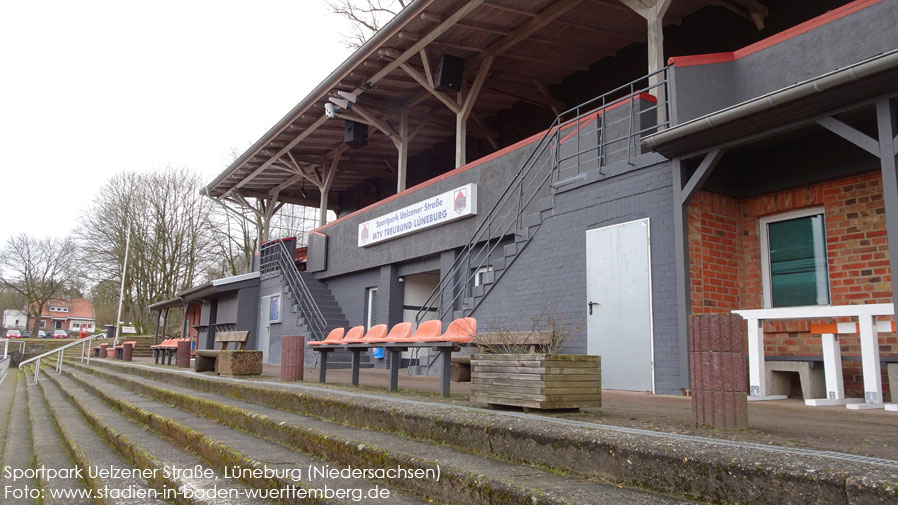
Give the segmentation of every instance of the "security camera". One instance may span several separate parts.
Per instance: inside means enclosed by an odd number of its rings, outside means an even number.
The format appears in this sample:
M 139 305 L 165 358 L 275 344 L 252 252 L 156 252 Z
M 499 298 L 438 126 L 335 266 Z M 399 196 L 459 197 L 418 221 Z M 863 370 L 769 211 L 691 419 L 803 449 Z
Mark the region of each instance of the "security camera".
M 357 95 L 353 93 L 342 91 L 337 91 L 337 94 L 344 99 L 351 103 L 357 103 Z
M 348 109 L 351 107 L 349 101 L 347 100 L 335 97 L 331 97 L 330 96 L 329 101 L 342 109 Z
M 335 104 L 328 102 L 329 103 L 325 103 L 325 113 L 326 117 L 331 118 L 336 118 L 338 110 Z

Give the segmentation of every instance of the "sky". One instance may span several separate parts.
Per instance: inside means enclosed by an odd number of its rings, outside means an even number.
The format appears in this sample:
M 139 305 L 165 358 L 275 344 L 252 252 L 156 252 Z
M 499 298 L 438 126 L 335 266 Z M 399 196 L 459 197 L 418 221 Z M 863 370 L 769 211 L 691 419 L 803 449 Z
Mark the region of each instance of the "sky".
M 0 244 L 13 234 L 26 233 L 37 237 L 70 235 L 104 182 L 121 171 L 149 172 L 169 166 L 194 170 L 209 182 L 230 164 L 233 152 L 243 153 L 351 53 L 339 39 L 348 30 L 344 20 L 328 12 L 324 0 L 170 1 L 33 0 L 0 2 L 0 226 Z

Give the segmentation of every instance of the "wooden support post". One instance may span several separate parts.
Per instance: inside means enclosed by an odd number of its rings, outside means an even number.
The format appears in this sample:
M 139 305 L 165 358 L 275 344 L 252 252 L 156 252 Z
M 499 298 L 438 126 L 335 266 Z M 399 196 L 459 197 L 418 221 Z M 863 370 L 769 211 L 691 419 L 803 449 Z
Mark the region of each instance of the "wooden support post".
M 883 196 L 886 220 L 886 226 L 889 248 L 889 256 L 892 275 L 892 292 L 896 293 L 894 272 L 898 271 L 898 158 L 898 113 L 888 98 L 883 98 L 876 103 L 876 107 L 882 180 Z M 898 297 L 893 297 L 893 301 L 896 310 L 895 314 L 898 315 Z M 893 399 L 898 393 L 892 391 Z M 897 403 L 894 399 L 893 403 Z
M 346 150 L 346 146 L 344 145 L 334 151 L 333 156 L 325 174 L 323 174 L 323 179 L 319 185 L 320 195 L 320 203 L 319 226 L 326 224 L 327 215 L 328 197 L 329 190 L 334 180 L 342 153 Z
M 662 84 L 663 76 L 656 73 L 665 67 L 663 44 L 663 20 L 672 0 L 620 0 L 626 5 L 647 20 L 648 75 L 650 74 L 649 81 L 650 93 L 658 99 L 658 124 L 660 128 L 667 120 L 665 107 L 666 95 Z
M 474 81 L 463 100 L 459 111 L 456 116 L 456 168 L 463 166 L 466 162 L 466 151 L 467 121 L 473 109 L 474 104 L 482 89 L 494 58 L 493 56 L 487 56 L 483 60 L 476 74 Z M 463 94 L 459 93 L 459 99 L 461 100 Z
M 403 111 L 400 116 L 400 128 L 399 135 L 398 158 L 397 183 L 397 193 L 403 192 L 406 188 L 407 166 L 408 160 L 409 136 L 408 113 Z

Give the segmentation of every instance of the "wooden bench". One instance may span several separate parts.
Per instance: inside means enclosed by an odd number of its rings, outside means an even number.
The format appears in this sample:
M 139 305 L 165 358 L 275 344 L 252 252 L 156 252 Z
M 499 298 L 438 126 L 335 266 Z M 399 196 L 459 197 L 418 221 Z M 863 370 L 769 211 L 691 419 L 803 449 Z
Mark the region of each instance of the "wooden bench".
M 196 350 L 195 372 L 214 371 L 229 375 L 260 375 L 262 371 L 261 366 L 261 357 L 262 351 L 247 351 L 246 347 L 250 332 L 245 331 L 216 332 L 215 343 L 220 344 L 220 349 L 214 349 Z M 237 349 L 229 351 L 229 347 L 232 342 L 237 344 Z M 223 367 L 220 361 L 227 359 L 227 364 Z

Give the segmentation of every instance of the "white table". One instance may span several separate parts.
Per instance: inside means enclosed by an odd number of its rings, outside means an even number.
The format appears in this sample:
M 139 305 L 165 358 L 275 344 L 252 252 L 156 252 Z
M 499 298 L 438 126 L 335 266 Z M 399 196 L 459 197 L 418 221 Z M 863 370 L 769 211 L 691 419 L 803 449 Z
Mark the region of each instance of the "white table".
M 841 359 L 837 337 L 831 336 L 823 336 L 824 369 L 829 396 L 842 396 L 831 400 L 840 400 L 850 409 L 883 409 L 881 368 L 875 317 L 894 316 L 894 304 L 867 304 L 866 305 L 810 306 L 732 311 L 748 321 L 749 369 L 750 400 L 761 400 L 784 399 L 785 397 L 767 395 L 765 371 L 763 321 L 769 320 L 820 319 L 843 317 L 856 318 L 860 333 L 861 353 L 865 395 L 863 403 L 848 403 L 844 398 L 842 383 Z

